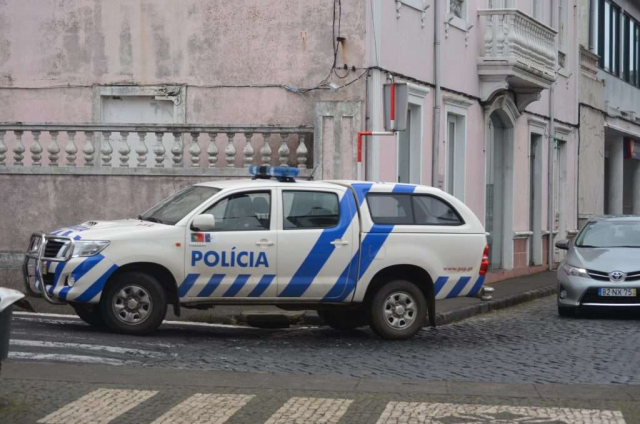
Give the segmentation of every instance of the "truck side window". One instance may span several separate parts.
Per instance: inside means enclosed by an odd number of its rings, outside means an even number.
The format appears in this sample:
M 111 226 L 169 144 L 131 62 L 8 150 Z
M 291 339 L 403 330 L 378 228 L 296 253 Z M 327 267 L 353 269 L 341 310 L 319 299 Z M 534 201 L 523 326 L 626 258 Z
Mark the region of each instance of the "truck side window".
M 366 196 L 372 219 L 376 224 L 397 225 L 414 225 L 411 197 L 410 195 L 402 194 L 383 194 L 373 193 Z
M 462 225 L 463 221 L 457 212 L 448 204 L 442 200 L 433 196 L 425 195 L 412 195 L 416 225 L 434 225 L 457 226 Z
M 252 192 L 250 193 L 240 193 L 232 195 L 218 202 L 207 210 L 202 214 L 212 214 L 215 218 L 215 231 L 257 231 L 270 229 L 270 192 Z
M 283 206 L 284 210 L 283 219 L 283 227 L 285 230 L 294 229 L 318 229 L 331 228 L 337 226 L 340 220 L 339 201 L 338 197 L 335 193 L 308 191 L 283 191 Z

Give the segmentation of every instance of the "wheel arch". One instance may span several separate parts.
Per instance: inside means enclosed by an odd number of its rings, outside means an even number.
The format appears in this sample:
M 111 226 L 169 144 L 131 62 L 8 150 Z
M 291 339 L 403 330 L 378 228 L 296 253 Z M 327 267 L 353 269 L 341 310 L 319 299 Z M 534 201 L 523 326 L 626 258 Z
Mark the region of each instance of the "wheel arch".
M 371 280 L 366 290 L 363 302 L 368 308 L 377 290 L 389 282 L 399 279 L 404 279 L 412 283 L 421 290 L 425 297 L 427 304 L 428 314 L 430 325 L 435 327 L 435 294 L 434 281 L 429 273 L 424 269 L 415 265 L 403 264 L 390 266 L 379 271 L 375 275 Z
M 161 284 L 167 295 L 168 303 L 173 305 L 174 314 L 180 317 L 180 304 L 178 290 L 178 285 L 176 280 L 172 273 L 164 266 L 156 263 L 148 262 L 135 262 L 126 264 L 118 268 L 109 278 L 107 285 L 118 276 L 130 272 L 140 272 L 148 274 L 154 277 Z

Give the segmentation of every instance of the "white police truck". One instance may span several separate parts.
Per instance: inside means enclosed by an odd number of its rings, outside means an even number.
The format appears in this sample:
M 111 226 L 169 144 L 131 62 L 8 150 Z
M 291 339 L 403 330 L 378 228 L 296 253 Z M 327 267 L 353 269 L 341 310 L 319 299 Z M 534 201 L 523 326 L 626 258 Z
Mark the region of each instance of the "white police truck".
M 386 339 L 406 339 L 416 334 L 425 325 L 427 315 L 434 324 L 436 299 L 481 295 L 489 263 L 485 232 L 478 218 L 459 200 L 435 188 L 418 185 L 353 181 L 296 181 L 297 168 L 252 167 L 254 178 L 196 184 L 177 192 L 134 219 L 110 221 L 92 221 L 48 233 L 33 233 L 23 267 L 26 292 L 55 304 L 70 304 L 85 322 L 125 334 L 147 334 L 160 326 L 170 304 L 178 316 L 182 307 L 204 309 L 220 305 L 274 305 L 286 310 L 316 310 L 328 325 L 337 329 L 352 329 L 369 324 L 376 334 Z

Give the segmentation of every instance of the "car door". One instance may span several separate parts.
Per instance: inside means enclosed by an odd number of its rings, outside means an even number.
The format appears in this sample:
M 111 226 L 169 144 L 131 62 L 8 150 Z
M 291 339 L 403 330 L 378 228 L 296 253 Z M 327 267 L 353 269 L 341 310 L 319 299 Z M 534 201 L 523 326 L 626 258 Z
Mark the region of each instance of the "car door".
M 262 189 L 256 190 L 235 191 L 202 210 L 201 214 L 212 214 L 215 219 L 215 227 L 213 231 L 203 232 L 193 228 L 190 221 L 187 230 L 185 267 L 187 276 L 179 288 L 179 297 L 191 300 L 204 300 L 208 298 L 227 299 L 251 299 L 276 297 L 277 285 L 277 257 L 273 199 L 272 189 Z
M 301 298 L 305 300 L 337 300 L 348 286 L 355 284 L 355 273 L 358 260 L 353 258 L 358 246 L 359 224 L 354 196 L 347 188 L 340 187 L 323 189 L 309 189 L 294 187 L 279 189 L 280 217 L 278 224 L 278 298 Z

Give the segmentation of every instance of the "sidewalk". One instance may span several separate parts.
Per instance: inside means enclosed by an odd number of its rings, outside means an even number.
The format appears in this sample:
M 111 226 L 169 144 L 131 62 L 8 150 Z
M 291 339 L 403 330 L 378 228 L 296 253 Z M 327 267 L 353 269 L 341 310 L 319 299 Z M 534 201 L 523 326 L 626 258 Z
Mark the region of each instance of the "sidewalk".
M 436 324 L 441 325 L 453 323 L 473 316 L 513 306 L 555 293 L 556 289 L 555 272 L 546 271 L 539 273 L 493 283 L 486 286 L 495 288 L 492 301 L 483 301 L 477 298 L 469 298 L 465 297 L 443 300 L 436 302 Z M 324 325 L 315 311 L 304 311 L 288 312 L 273 306 L 218 306 L 212 309 L 201 311 L 182 308 L 180 317 L 176 317 L 170 307 L 167 316 L 167 320 L 174 320 L 241 325 L 247 325 L 259 327 L 280 328 L 298 325 Z M 40 299 L 29 299 L 37 312 L 65 314 L 75 314 L 70 306 L 53 306 Z

